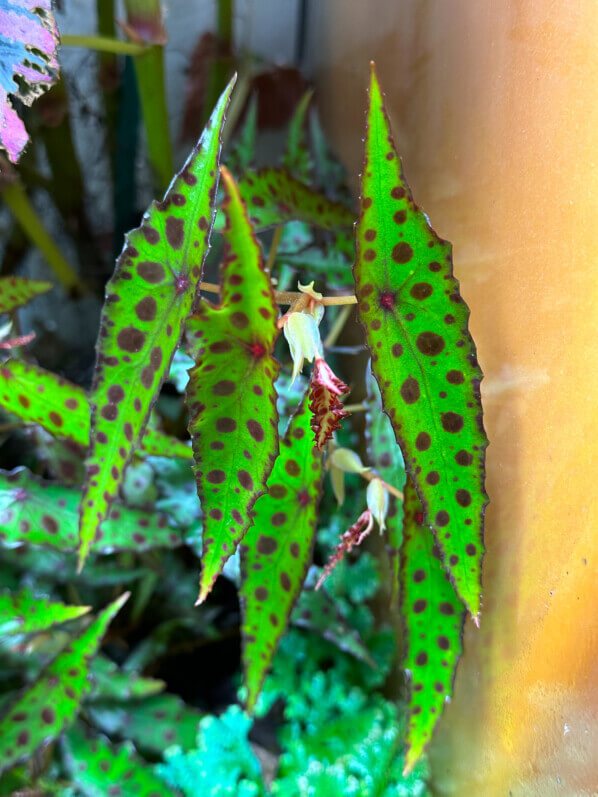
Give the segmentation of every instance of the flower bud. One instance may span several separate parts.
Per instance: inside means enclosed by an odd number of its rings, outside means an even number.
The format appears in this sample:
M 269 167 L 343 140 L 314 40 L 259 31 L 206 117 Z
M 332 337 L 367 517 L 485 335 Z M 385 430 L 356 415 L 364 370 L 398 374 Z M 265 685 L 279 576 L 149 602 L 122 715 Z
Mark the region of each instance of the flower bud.
M 358 455 L 349 449 L 343 448 L 338 448 L 334 450 L 331 458 L 332 466 L 348 473 L 362 473 L 368 470 L 363 464 Z
M 366 494 L 367 505 L 373 516 L 378 523 L 381 532 L 385 530 L 385 521 L 388 510 L 389 502 L 388 493 L 382 482 L 379 478 L 375 478 L 369 483 Z

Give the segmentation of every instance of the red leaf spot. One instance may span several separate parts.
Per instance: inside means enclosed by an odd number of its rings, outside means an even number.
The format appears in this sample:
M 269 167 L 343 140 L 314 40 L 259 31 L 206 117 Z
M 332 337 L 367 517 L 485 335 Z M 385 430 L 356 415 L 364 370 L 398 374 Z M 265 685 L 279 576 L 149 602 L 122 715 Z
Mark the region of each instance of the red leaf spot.
M 298 495 L 298 500 L 301 506 L 305 506 L 309 503 L 310 499 L 309 493 L 304 488 Z
M 383 292 L 380 297 L 380 304 L 382 308 L 389 310 L 393 309 L 395 304 L 395 294 L 390 292 Z

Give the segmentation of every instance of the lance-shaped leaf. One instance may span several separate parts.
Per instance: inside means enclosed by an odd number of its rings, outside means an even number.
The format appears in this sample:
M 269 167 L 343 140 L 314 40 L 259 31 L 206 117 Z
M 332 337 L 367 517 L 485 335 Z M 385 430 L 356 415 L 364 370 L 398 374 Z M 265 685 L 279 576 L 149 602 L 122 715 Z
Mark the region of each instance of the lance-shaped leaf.
M 6 150 L 11 161 L 16 163 L 28 140 L 28 135 L 22 122 L 12 106 L 8 95 L 13 95 L 28 106 L 54 83 L 58 73 L 58 63 L 56 57 L 58 33 L 52 12 L 51 0 L 0 0 L 0 51 L 3 55 L 0 70 L 0 147 Z
M 465 612 L 440 561 L 440 555 L 430 529 L 425 525 L 422 507 L 410 477 L 405 486 L 405 518 L 401 573 L 401 605 L 406 634 L 407 651 L 404 666 L 410 676 L 410 692 L 405 769 L 411 771 L 422 753 L 443 710 L 445 702 L 450 699 L 456 666 L 462 651 L 462 634 Z
M 139 795 L 139 797 L 167 797 L 176 794 L 155 773 L 153 768 L 142 760 L 136 753 L 132 744 L 126 743 L 118 747 L 110 744 L 106 738 L 93 733 L 78 723 L 67 731 L 63 744 L 66 767 L 79 791 L 87 797 L 104 797 L 108 795 Z
M 81 501 L 79 565 L 83 564 L 97 528 L 106 517 L 134 448 L 145 426 L 182 335 L 183 323 L 194 305 L 213 222 L 222 126 L 234 79 L 221 97 L 199 141 L 179 175 L 172 182 L 162 202 L 152 204 L 144 216 L 141 226 L 128 234 L 113 276 L 108 284 L 97 348 L 97 362 L 90 399 L 92 410 L 91 450 L 87 465 L 88 478 Z
M 311 630 L 333 644 L 339 649 L 350 654 L 359 660 L 375 668 L 376 664 L 357 631 L 351 626 L 336 603 L 325 590 L 306 589 L 302 591 L 291 617 L 291 624 L 297 626 Z
M 12 276 L 0 278 L 0 314 L 9 312 L 16 308 L 25 305 L 37 296 L 47 292 L 53 288 L 52 282 L 33 280 Z
M 259 231 L 271 226 L 297 220 L 328 230 L 334 230 L 352 225 L 355 219 L 353 212 L 345 205 L 329 199 L 293 177 L 284 168 L 266 167 L 254 172 L 246 172 L 238 183 L 240 193 L 248 208 L 250 220 Z M 220 213 L 215 229 L 222 229 L 224 221 Z
M 81 699 L 90 688 L 88 677 L 89 660 L 96 652 L 110 622 L 129 596 L 126 592 L 110 605 L 43 670 L 33 684 L 28 686 L 4 707 L 0 721 L 0 773 L 32 755 L 39 746 L 57 737 L 72 721 L 78 709 Z
M 18 468 L 12 472 L 0 471 L 0 547 L 14 547 L 25 544 L 35 546 L 50 547 L 65 551 L 75 551 L 77 544 L 79 489 L 65 487 L 60 484 L 39 479 L 25 468 Z M 136 510 L 115 504 L 110 511 L 108 518 L 94 540 L 93 549 L 95 553 L 109 553 L 128 550 L 141 551 L 153 548 L 170 548 L 182 545 L 184 541 L 180 531 L 169 527 L 165 516 L 159 513 Z
M 55 437 L 68 439 L 87 448 L 89 444 L 90 426 L 90 411 L 88 398 L 82 388 L 38 366 L 17 360 L 8 360 L 0 365 L 0 406 L 28 423 L 38 424 Z M 163 434 L 155 429 L 146 428 L 141 443 L 142 454 L 192 459 L 191 449 L 181 441 Z
M 277 331 L 277 310 L 269 277 L 265 272 L 261 249 L 248 220 L 246 208 L 230 173 L 223 167 L 222 174 L 226 198 L 223 208 L 227 222 L 224 234 L 226 248 L 221 273 L 219 306 L 204 301 L 187 325 L 192 354 L 198 362 L 190 371 L 186 397 L 190 415 L 189 431 L 193 442 L 197 488 L 204 515 L 204 527 L 199 602 L 205 599 L 228 558 L 232 555 L 251 524 L 251 512 L 256 499 L 263 493 L 278 450 L 276 396 L 274 385 L 279 367 L 272 354 Z
M 249 102 L 241 128 L 232 145 L 228 154 L 227 161 L 227 165 L 232 172 L 237 175 L 241 174 L 254 162 L 255 158 L 257 131 L 257 95 L 253 94 Z
M 135 698 L 142 698 L 157 694 L 165 689 L 165 682 L 157 679 L 139 676 L 135 673 L 129 672 L 119 669 L 113 661 L 102 655 L 98 655 L 93 660 L 90 667 L 90 676 L 92 684 L 92 689 L 86 700 L 102 700 L 114 698 L 121 700 L 127 700 Z
M 92 684 L 92 689 L 86 700 L 91 701 L 98 701 L 114 699 L 125 701 L 133 699 L 146 698 L 162 692 L 166 686 L 165 682 L 161 680 L 142 676 L 121 669 L 110 659 L 100 654 L 92 661 L 90 669 L 90 677 Z
M 359 315 L 372 356 L 372 366 L 409 473 L 413 474 L 415 485 L 443 553 L 443 561 L 455 583 L 457 591 L 474 617 L 480 610 L 480 577 L 483 548 L 483 517 L 487 498 L 484 488 L 484 462 L 487 440 L 483 430 L 479 386 L 482 375 L 477 363 L 474 345 L 468 330 L 468 308 L 462 300 L 452 270 L 451 246 L 436 235 L 424 213 L 414 204 L 392 137 L 376 73 L 372 68 L 360 218 L 357 227 L 357 256 L 354 269 Z
M 89 714 L 93 720 L 104 732 L 133 741 L 138 748 L 153 753 L 161 754 L 166 746 L 177 745 L 184 750 L 190 750 L 196 746 L 198 726 L 203 715 L 198 710 L 188 706 L 176 695 L 166 693 L 159 695 L 155 695 L 143 700 L 124 703 L 115 700 L 98 702 L 88 707 Z
M 268 491 L 256 502 L 254 523 L 241 546 L 243 581 L 240 593 L 243 616 L 243 655 L 248 711 L 253 710 L 263 682 L 304 581 L 312 554 L 322 478 L 322 457 L 313 444 L 310 426 L 310 415 L 305 398 L 290 423 L 268 482 Z
M 344 166 L 331 152 L 323 130 L 316 110 L 310 114 L 310 130 L 311 144 L 314 154 L 314 162 L 317 184 L 323 188 L 328 196 L 335 198 L 348 193 L 346 186 L 346 171 Z
M 297 105 L 289 126 L 285 151 L 282 162 L 285 169 L 300 180 L 308 180 L 311 166 L 311 160 L 309 150 L 306 145 L 305 124 L 309 106 L 313 95 L 313 89 L 308 89 Z
M 382 403 L 378 385 L 369 367 L 366 378 L 367 398 L 364 402 L 366 409 L 366 421 L 365 432 L 369 461 L 377 474 L 384 480 L 403 492 L 406 477 L 402 452 L 396 441 L 389 418 L 383 411 Z M 389 495 L 390 504 L 386 520 L 389 559 L 391 572 L 391 605 L 397 605 L 399 594 L 400 549 L 403 537 L 403 504 L 393 495 Z
M 39 632 L 58 624 L 63 623 L 81 616 L 90 610 L 90 606 L 70 606 L 41 597 L 35 597 L 31 591 L 26 588 L 16 593 L 4 592 L 0 593 L 0 636 L 11 634 L 26 634 Z

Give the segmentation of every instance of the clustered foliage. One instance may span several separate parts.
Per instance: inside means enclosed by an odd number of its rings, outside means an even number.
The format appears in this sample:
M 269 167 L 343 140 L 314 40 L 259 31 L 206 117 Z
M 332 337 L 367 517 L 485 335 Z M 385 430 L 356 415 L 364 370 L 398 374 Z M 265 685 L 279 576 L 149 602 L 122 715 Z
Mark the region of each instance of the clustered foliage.
M 222 94 L 196 147 L 160 202 L 153 202 L 126 241 L 106 290 L 90 393 L 30 361 L 21 336 L 3 342 L 10 354 L 0 365 L 0 405 L 8 423 L 27 424 L 33 445 L 21 468 L 0 472 L 0 554 L 2 562 L 0 645 L 0 784 L 10 790 L 35 782 L 50 794 L 424 794 L 425 765 L 420 758 L 452 689 L 466 612 L 479 624 L 486 440 L 481 420 L 480 371 L 467 327 L 468 313 L 452 272 L 451 251 L 413 201 L 392 137 L 376 73 L 372 67 L 359 217 L 312 114 L 310 149 L 304 136 L 311 95 L 302 99 L 291 124 L 283 165 L 254 169 L 255 107 L 249 109 L 241 134 L 221 164 L 222 131 L 235 80 Z M 231 629 L 219 626 L 212 599 L 223 575 L 237 586 L 241 609 L 243 680 L 238 694 L 246 712 L 231 703 L 220 715 L 204 714 L 151 677 L 152 669 L 184 640 L 224 639 Z M 355 305 L 371 360 L 365 375 L 347 370 L 334 346 Z M 11 313 L 51 287 L 49 283 L 12 277 L 0 279 L 0 313 Z M 188 413 L 189 443 L 162 429 L 169 400 Z M 381 600 L 381 573 L 387 582 L 394 632 L 375 623 L 368 601 Z M 381 690 L 397 665 L 408 675 L 404 700 L 388 701 Z M 255 734 L 278 713 L 276 762 Z M 343 405 L 361 378 L 368 394 L 352 417 Z M 362 548 L 379 530 L 383 544 L 377 557 Z M 219 264 L 217 284 L 204 282 L 204 268 Z M 132 651 L 109 644 L 133 633 Z M 199 596 L 189 573 L 199 559 Z M 128 600 L 128 605 L 106 637 L 108 625 Z M 309 382 L 303 374 L 305 363 L 313 363 Z M 365 430 L 355 419 L 365 409 Z M 333 372 L 342 366 L 347 383 Z

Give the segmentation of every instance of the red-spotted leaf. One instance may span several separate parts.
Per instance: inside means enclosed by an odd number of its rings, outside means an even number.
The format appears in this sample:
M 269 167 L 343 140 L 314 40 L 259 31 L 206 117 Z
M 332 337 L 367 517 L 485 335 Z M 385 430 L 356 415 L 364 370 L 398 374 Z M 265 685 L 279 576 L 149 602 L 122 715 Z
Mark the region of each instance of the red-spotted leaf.
M 383 410 L 379 387 L 369 367 L 366 378 L 367 397 L 364 403 L 366 410 L 366 421 L 365 432 L 369 462 L 376 473 L 384 480 L 403 492 L 406 477 L 402 452 L 396 441 L 390 420 Z M 389 508 L 386 519 L 387 548 L 389 557 L 391 574 L 391 605 L 397 605 L 399 596 L 399 580 L 400 552 L 403 536 L 403 503 L 393 495 L 389 495 Z
M 468 329 L 469 310 L 463 301 L 452 273 L 451 245 L 437 237 L 425 214 L 414 204 L 392 137 L 376 73 L 372 68 L 362 185 L 361 213 L 357 227 L 357 255 L 354 271 L 359 314 L 372 356 L 372 367 L 381 389 L 383 401 L 429 521 L 434 530 L 443 555 L 443 563 L 453 577 L 458 593 L 474 617 L 479 614 L 483 519 L 487 498 L 484 488 L 484 461 L 487 442 L 482 423 L 479 385 L 482 376 Z
M 5 548 L 26 545 L 56 548 L 66 552 L 76 550 L 77 542 L 79 490 L 40 479 L 24 468 L 19 468 L 11 472 L 0 471 L 0 546 Z M 172 548 L 182 545 L 184 541 L 180 531 L 169 527 L 165 516 L 159 513 L 142 511 L 115 504 L 110 511 L 109 516 L 93 542 L 93 552 L 106 554 L 118 551 L 142 551 L 154 548 Z
M 268 491 L 256 502 L 254 526 L 249 530 L 241 547 L 243 582 L 240 593 L 243 616 L 243 656 L 248 712 L 253 710 L 266 674 L 288 622 L 289 616 L 303 584 L 312 555 L 322 477 L 322 457 L 314 445 L 310 429 L 310 416 L 305 398 L 290 424 L 280 446 L 280 452 L 268 481 Z
M 0 406 L 28 423 L 38 424 L 55 437 L 67 439 L 87 448 L 89 444 L 90 414 L 88 397 L 81 388 L 54 374 L 35 365 L 16 360 L 8 360 L 0 365 Z M 163 434 L 155 429 L 146 428 L 141 443 L 141 454 L 173 457 L 183 459 L 192 459 L 192 453 L 189 447 L 181 441 Z
M 229 171 L 223 168 L 222 173 L 226 197 L 223 207 L 227 223 L 224 233 L 225 251 L 220 280 L 220 305 L 202 302 L 196 315 L 187 320 L 187 333 L 192 354 L 198 363 L 190 370 L 186 398 L 190 414 L 189 430 L 193 443 L 197 489 L 204 515 L 202 562 L 198 603 L 205 599 L 228 558 L 232 555 L 251 524 L 252 506 L 264 490 L 278 450 L 276 395 L 274 384 L 279 367 L 272 354 L 278 331 L 276 324 L 277 310 L 269 277 L 265 272 L 260 244 L 255 237 L 237 187 Z
M 131 743 L 126 743 L 120 746 L 111 745 L 105 737 L 93 733 L 78 722 L 68 730 L 63 741 L 65 764 L 73 782 L 81 793 L 89 797 L 106 797 L 106 795 L 137 795 L 141 797 L 166 797 L 177 794 L 168 785 L 155 774 L 154 769 L 139 757 Z
M 234 79 L 222 95 L 199 141 L 179 175 L 172 182 L 162 202 L 153 202 L 143 218 L 141 226 L 128 234 L 113 276 L 108 284 L 97 348 L 98 356 L 90 400 L 92 408 L 91 445 L 87 468 L 88 477 L 81 500 L 79 565 L 83 564 L 96 531 L 107 515 L 135 446 L 143 431 L 182 335 L 183 324 L 195 304 L 213 222 L 222 126 Z
M 404 666 L 410 677 L 409 716 L 407 726 L 407 750 L 405 758 L 405 770 L 411 771 L 428 743 L 446 702 L 450 698 L 456 666 L 462 651 L 462 634 L 465 612 L 441 563 L 439 552 L 430 529 L 425 526 L 422 507 L 410 477 L 405 486 L 405 518 L 401 573 L 401 605 L 406 634 L 407 651 Z
M 16 593 L 4 592 L 0 593 L 0 637 L 9 634 L 25 634 L 34 633 L 45 630 L 57 624 L 63 623 L 81 616 L 90 610 L 90 606 L 71 606 L 42 597 L 35 597 L 29 589 L 23 589 Z
M 33 280 L 15 276 L 9 277 L 0 278 L 0 314 L 10 312 L 14 309 L 25 305 L 37 296 L 47 292 L 53 288 L 52 282 Z
M 73 721 L 82 698 L 90 689 L 88 674 L 89 661 L 96 652 L 110 622 L 128 598 L 127 592 L 102 611 L 87 628 L 69 643 L 41 673 L 33 683 L 29 685 L 4 707 L 0 721 L 0 774 L 24 759 L 28 759 L 41 745 L 54 739 Z
M 51 0 L 0 0 L 0 49 L 2 61 L 0 68 L 0 147 L 6 151 L 10 160 L 15 164 L 29 139 L 23 123 L 12 106 L 9 95 L 16 97 L 28 106 L 52 85 L 58 74 L 58 63 L 56 57 L 58 33 L 52 11 Z
M 188 706 L 176 695 L 165 693 L 158 695 L 154 695 L 142 700 L 134 700 L 124 703 L 119 700 L 107 700 L 88 706 L 88 710 L 93 722 L 105 732 L 134 742 L 135 746 L 150 753 L 162 754 L 166 746 L 177 745 L 184 750 L 190 750 L 196 746 L 198 726 L 203 715 L 197 710 Z
M 310 388 L 310 400 L 309 407 L 312 414 L 311 425 L 316 446 L 320 451 L 324 450 L 328 441 L 339 427 L 343 419 L 349 415 L 344 409 L 339 397 L 349 392 L 349 387 L 338 378 L 322 358 L 316 358 Z
M 248 208 L 250 220 L 258 230 L 295 220 L 302 221 L 326 230 L 334 230 L 352 225 L 355 219 L 353 212 L 343 204 L 329 199 L 293 177 L 284 168 L 266 167 L 254 172 L 246 172 L 239 181 L 239 191 Z M 219 213 L 216 229 L 222 229 L 225 221 Z

